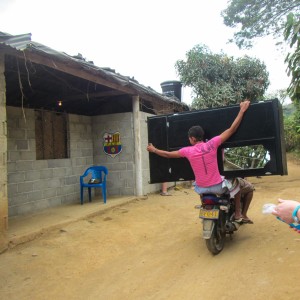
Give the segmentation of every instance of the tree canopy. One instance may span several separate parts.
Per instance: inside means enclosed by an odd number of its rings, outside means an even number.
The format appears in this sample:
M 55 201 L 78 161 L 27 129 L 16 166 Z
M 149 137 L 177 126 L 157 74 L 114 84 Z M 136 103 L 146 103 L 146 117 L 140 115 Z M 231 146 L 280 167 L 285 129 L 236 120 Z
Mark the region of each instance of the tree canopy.
M 299 18 L 296 18 L 294 14 L 290 13 L 287 17 L 286 28 L 285 26 L 284 36 L 285 40 L 289 43 L 291 49 L 293 49 L 291 53 L 288 54 L 285 60 L 288 66 L 288 75 L 291 75 L 291 82 L 288 88 L 288 92 L 291 98 L 299 108 L 300 102 L 300 22 Z
M 281 41 L 285 41 L 290 47 L 290 50 L 286 57 L 288 75 L 292 78 L 287 91 L 294 104 L 295 110 L 292 115 L 285 117 L 285 132 L 287 149 L 300 149 L 300 128 L 299 124 L 300 120 L 300 0 L 230 0 L 227 7 L 222 13 L 225 25 L 237 28 L 233 41 L 241 48 L 246 48 L 251 47 L 255 38 L 269 35 L 273 35 L 276 38 L 280 37 Z
M 197 45 L 186 53 L 186 61 L 182 60 L 178 60 L 175 65 L 176 70 L 184 86 L 190 86 L 195 96 L 191 107 L 198 109 L 235 104 L 246 98 L 252 101 L 261 99 L 269 84 L 268 75 L 265 64 L 258 59 L 247 56 L 236 59 L 223 53 L 217 54 L 212 53 L 206 45 Z
M 300 0 L 230 0 L 227 8 L 221 12 L 225 25 L 233 28 L 237 28 L 237 31 L 234 35 L 234 41 L 239 48 L 248 48 L 252 46 L 254 38 L 270 35 L 276 37 L 280 37 L 283 41 L 283 33 L 286 21 L 286 16 L 292 11 L 298 19 L 300 15 Z

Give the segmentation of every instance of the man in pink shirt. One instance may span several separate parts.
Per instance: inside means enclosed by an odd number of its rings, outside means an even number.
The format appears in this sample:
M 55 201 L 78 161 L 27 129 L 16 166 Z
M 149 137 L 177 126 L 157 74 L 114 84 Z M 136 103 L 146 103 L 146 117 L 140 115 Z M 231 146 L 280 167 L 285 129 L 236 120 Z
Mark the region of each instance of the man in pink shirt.
M 232 136 L 238 128 L 243 118 L 244 114 L 250 105 L 250 101 L 247 100 L 240 103 L 240 111 L 230 127 L 219 135 L 206 142 L 203 141 L 204 132 L 201 126 L 194 126 L 189 129 L 188 135 L 191 146 L 182 148 L 177 151 L 166 151 L 158 149 L 151 144 L 147 145 L 147 150 L 162 157 L 169 158 L 180 158 L 184 157 L 189 160 L 195 176 L 195 190 L 198 194 L 211 193 L 221 194 L 229 191 L 232 196 L 234 196 L 236 209 L 235 214 L 235 219 L 240 222 L 249 223 L 253 223 L 247 216 L 247 210 L 250 203 L 246 203 L 246 208 L 241 213 L 241 189 L 239 180 L 235 180 L 233 185 L 221 175 L 218 168 L 217 155 L 217 151 L 218 147 Z

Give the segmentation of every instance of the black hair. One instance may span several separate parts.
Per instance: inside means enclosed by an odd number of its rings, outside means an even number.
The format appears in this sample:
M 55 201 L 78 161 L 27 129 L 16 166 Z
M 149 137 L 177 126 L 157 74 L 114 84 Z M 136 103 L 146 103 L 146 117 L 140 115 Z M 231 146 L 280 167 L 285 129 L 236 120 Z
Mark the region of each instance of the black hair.
M 197 141 L 201 141 L 203 140 L 204 132 L 203 128 L 200 126 L 193 126 L 189 129 L 188 133 L 188 137 L 194 137 Z

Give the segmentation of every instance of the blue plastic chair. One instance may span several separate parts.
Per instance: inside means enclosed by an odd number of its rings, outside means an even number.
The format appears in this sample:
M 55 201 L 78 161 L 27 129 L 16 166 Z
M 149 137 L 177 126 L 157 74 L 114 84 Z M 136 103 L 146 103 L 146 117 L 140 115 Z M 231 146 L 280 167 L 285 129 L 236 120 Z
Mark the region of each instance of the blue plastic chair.
M 80 183 L 81 203 L 82 206 L 83 202 L 83 194 L 84 188 L 88 188 L 89 202 L 91 202 L 91 188 L 102 188 L 102 195 L 104 203 L 106 203 L 106 178 L 108 173 L 108 169 L 104 166 L 92 166 L 87 169 L 81 177 L 80 175 Z

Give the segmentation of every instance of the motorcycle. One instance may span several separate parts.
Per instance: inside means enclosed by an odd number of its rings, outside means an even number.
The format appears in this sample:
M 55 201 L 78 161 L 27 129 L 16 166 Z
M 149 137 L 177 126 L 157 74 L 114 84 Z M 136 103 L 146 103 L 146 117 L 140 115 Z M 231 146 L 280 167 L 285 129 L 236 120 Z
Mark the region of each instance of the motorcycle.
M 230 198 L 230 194 L 223 194 L 219 196 L 215 194 L 201 194 L 201 204 L 199 213 L 199 217 L 203 220 L 203 238 L 205 239 L 208 250 L 214 255 L 218 254 L 223 250 L 225 242 L 226 235 L 230 235 L 230 239 L 233 233 L 238 230 L 240 224 L 235 221 L 234 217 L 235 207 L 234 203 L 234 199 Z

